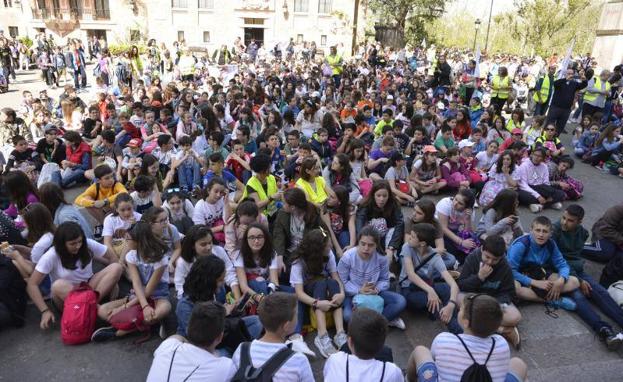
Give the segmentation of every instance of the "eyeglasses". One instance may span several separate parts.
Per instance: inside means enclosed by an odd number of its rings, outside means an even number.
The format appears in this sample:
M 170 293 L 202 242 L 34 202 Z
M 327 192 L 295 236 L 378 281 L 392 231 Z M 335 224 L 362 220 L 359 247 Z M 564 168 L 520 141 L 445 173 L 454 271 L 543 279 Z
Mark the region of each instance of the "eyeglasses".
M 553 128 L 546 128 L 546 131 L 554 131 L 557 129 Z
M 155 219 L 154 224 L 161 224 L 168 223 L 169 218 L 167 217 L 163 218 L 165 219 L 156 220 Z
M 255 236 L 248 236 L 248 240 L 251 241 L 259 241 L 264 240 L 265 236 L 263 235 L 259 235 Z
M 180 188 L 167 188 L 169 189 L 165 190 L 165 193 L 170 194 L 168 193 L 180 192 Z

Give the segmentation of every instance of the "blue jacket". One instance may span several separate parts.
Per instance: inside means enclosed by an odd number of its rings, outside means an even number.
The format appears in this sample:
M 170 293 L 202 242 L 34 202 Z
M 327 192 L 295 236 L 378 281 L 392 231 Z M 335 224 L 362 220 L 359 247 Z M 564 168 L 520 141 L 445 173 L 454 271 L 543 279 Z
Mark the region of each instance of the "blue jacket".
M 470 112 L 470 120 L 472 128 L 476 128 L 481 117 L 484 112 L 484 110 L 482 107 L 478 109 L 470 109 L 469 114 Z
M 74 51 L 72 51 L 68 53 L 69 63 L 68 61 L 67 66 L 71 69 L 76 70 L 79 68 L 76 64 L 75 56 Z M 80 65 L 84 68 L 86 64 L 86 63 L 82 49 L 79 49 L 78 52 L 80 63 Z
M 554 240 L 550 238 L 548 243 L 542 246 L 537 245 L 534 241 L 531 234 L 528 234 L 516 239 L 511 245 L 507 253 L 507 258 L 512 270 L 514 278 L 524 286 L 529 286 L 532 280 L 528 277 L 519 271 L 530 264 L 534 264 L 542 266 L 545 268 L 554 269 L 563 279 L 568 279 L 570 272 L 570 268 L 559 249 Z M 525 236 L 527 236 L 531 247 L 527 250 L 523 242 Z
M 54 224 L 58 226 L 59 225 L 64 222 L 70 221 L 78 223 L 82 228 L 87 238 L 93 239 L 94 235 L 91 226 L 87 221 L 84 216 L 75 206 L 68 204 L 61 204 L 57 209 L 54 216 Z

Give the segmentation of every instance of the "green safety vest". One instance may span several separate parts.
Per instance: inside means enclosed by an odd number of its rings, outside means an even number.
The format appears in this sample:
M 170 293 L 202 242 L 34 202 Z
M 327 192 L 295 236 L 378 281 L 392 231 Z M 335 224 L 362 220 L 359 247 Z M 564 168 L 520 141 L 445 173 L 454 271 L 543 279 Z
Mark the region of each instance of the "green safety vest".
M 327 57 L 327 61 L 330 66 L 332 69 L 332 74 L 335 75 L 340 75 L 343 71 L 342 64 L 341 66 L 340 62 L 343 58 L 339 55 L 338 54 L 334 55 L 328 55 Z
M 534 92 L 533 99 L 535 102 L 539 103 L 539 99 L 538 94 L 542 95 L 541 96 L 542 103 L 543 103 L 547 102 L 550 92 L 550 82 L 549 75 L 545 75 L 543 78 L 542 84 L 540 90 Z
M 248 181 L 246 185 L 256 191 L 260 200 L 261 201 L 268 200 L 269 196 L 274 194 L 278 192 L 278 189 L 275 177 L 272 175 L 267 176 L 267 184 L 268 194 L 265 190 L 262 184 L 256 176 L 252 176 Z M 267 216 L 272 216 L 277 210 L 275 202 L 271 201 L 264 209 L 262 213 Z M 247 187 L 245 187 L 242 198 L 247 198 L 248 196 Z
M 505 90 L 500 89 L 502 86 L 507 87 L 510 85 L 510 80 L 509 76 L 504 77 L 504 79 L 500 79 L 499 75 L 495 75 L 492 82 L 491 96 L 492 98 L 496 97 L 500 99 L 505 99 L 509 98 L 510 89 L 503 89 Z
M 597 99 L 598 95 L 597 93 L 592 92 L 588 90 L 587 89 L 584 95 L 584 102 L 591 102 Z M 602 85 L 601 81 L 599 77 L 595 77 L 595 80 L 594 87 L 598 89 L 602 89 Z M 607 80 L 605 83 L 605 90 L 609 93 L 611 86 L 610 84 Z

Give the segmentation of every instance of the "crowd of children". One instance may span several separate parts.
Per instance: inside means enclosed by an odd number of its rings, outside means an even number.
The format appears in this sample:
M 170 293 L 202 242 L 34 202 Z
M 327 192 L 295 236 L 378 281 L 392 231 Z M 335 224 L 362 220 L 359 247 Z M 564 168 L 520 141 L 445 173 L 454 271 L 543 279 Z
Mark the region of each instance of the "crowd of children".
M 25 280 L 22 287 L 41 314 L 40 327 L 47 330 L 58 319 L 65 300 L 81 282 L 98 293 L 97 317 L 107 324 L 92 332 L 92 342 L 102 342 L 154 327 L 166 338 L 165 317 L 176 316 L 177 332 L 156 349 L 148 380 L 250 380 L 254 372 L 272 376 L 274 381 L 313 381 L 308 357 L 316 354 L 304 341 L 304 336 L 316 329 L 313 345 L 326 361 L 323 372 L 326 381 L 359 380 L 404 381 L 385 340 L 389 326 L 405 330 L 404 309 L 441 321 L 447 328 L 428 348 L 416 347 L 406 368 L 408 381 L 458 381 L 480 363 L 495 381 L 524 381 L 527 371 L 524 361 L 510 357 L 510 347 L 521 347 L 519 301 L 531 301 L 576 312 L 612 350 L 623 344 L 623 335 L 601 319 L 588 300 L 623 328 L 623 311 L 606 289 L 623 277 L 623 206 L 613 206 L 593 227 L 593 245 L 584 246 L 590 235 L 582 225 L 584 210 L 579 204 L 562 204 L 583 198 L 583 183 L 570 175 L 577 159 L 623 177 L 621 128 L 598 113 L 584 116 L 567 151 L 554 123 L 538 116 L 527 122 L 522 108 L 505 110 L 498 96 L 485 109 L 480 90 L 464 102 L 454 89 L 438 82 L 444 56 L 432 65 L 432 75 L 408 69 L 397 60 L 392 67 L 376 67 L 362 60 L 324 62 L 334 68 L 330 75 L 307 63 L 303 75 L 285 65 L 263 75 L 246 69 L 222 84 L 218 78 L 197 76 L 165 84 L 143 78 L 97 95 L 87 104 L 66 84 L 58 109 L 24 91 L 25 114 L 19 116 L 10 108 L 0 110 L 0 129 L 6 161 L 2 175 L 6 209 L 1 217 L 2 258 Z M 520 222 L 519 205 L 539 214 L 545 207 L 563 211 L 559 222 L 538 214 L 532 222 Z M 584 258 L 607 263 L 599 283 L 584 271 Z M 87 186 L 71 205 L 65 201 L 62 190 L 80 185 Z M 17 317 L 14 308 L 0 301 L 0 308 Z M 133 325 L 122 325 L 132 314 L 139 320 Z

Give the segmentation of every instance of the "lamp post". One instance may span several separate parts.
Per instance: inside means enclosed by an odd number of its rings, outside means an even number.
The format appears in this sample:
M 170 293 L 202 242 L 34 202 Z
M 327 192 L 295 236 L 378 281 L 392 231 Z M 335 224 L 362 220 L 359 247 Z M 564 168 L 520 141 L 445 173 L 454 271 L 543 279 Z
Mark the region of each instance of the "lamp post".
M 475 51 L 476 47 L 476 42 L 479 29 L 481 24 L 481 20 L 480 19 L 476 19 L 475 22 L 475 33 L 473 45 L 473 51 Z
M 488 50 L 489 34 L 491 22 L 492 15 L 493 1 L 494 0 L 491 0 L 490 7 L 490 9 L 488 21 L 486 36 L 485 48 L 485 52 Z

